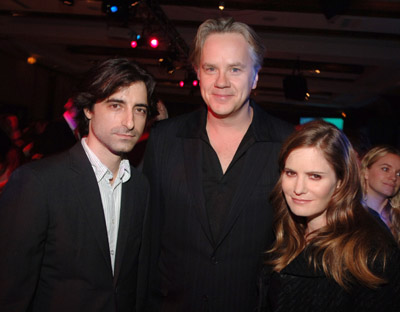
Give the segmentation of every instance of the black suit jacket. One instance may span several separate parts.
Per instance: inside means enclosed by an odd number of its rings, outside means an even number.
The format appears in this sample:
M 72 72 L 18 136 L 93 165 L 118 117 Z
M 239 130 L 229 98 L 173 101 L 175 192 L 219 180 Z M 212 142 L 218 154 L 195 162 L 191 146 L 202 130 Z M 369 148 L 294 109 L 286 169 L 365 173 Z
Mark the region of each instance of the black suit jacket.
M 210 231 L 204 200 L 202 185 L 202 158 L 200 134 L 205 125 L 206 109 L 161 122 L 152 129 L 146 151 L 143 171 L 149 178 L 152 194 L 150 211 L 145 238 L 149 249 L 149 279 L 147 298 L 143 311 L 191 311 L 230 311 L 252 311 L 257 305 L 257 275 L 262 263 L 263 252 L 267 249 L 273 238 L 272 228 L 273 214 L 268 198 L 278 176 L 277 159 L 282 140 L 293 130 L 292 126 L 269 115 L 253 103 L 254 112 L 253 123 L 255 142 L 246 153 L 242 177 L 232 202 L 229 213 L 218 242 L 214 244 Z
M 17 311 L 69 311 L 135 311 L 138 254 L 141 244 L 143 219 L 148 201 L 149 191 L 147 179 L 132 167 L 130 180 L 122 185 L 121 207 L 114 276 L 113 276 L 105 221 L 99 189 L 94 172 L 81 144 L 77 143 L 71 150 L 56 156 L 30 163 L 14 172 L 0 200 L 0 247 L 2 251 L 0 257 L 0 312 Z

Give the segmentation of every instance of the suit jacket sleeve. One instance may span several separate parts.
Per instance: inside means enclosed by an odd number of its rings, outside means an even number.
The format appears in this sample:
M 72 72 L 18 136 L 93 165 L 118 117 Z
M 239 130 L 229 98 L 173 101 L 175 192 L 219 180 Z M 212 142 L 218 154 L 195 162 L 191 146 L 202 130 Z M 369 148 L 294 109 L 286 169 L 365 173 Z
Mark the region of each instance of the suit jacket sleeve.
M 162 173 L 159 167 L 159 157 L 160 153 L 157 142 L 159 137 L 157 133 L 157 127 L 153 128 L 147 144 L 144 160 L 143 172 L 148 178 L 150 185 L 150 200 L 147 213 L 145 217 L 141 261 L 142 264 L 140 269 L 142 276 L 139 280 L 139 288 L 145 289 L 145 294 L 143 294 L 143 306 L 139 306 L 138 311 L 152 311 L 153 307 L 150 307 L 151 301 L 149 300 L 149 286 L 157 282 L 154 279 L 154 272 L 157 268 L 157 262 L 160 242 L 159 238 L 161 226 L 161 206 L 163 203 L 159 180 Z M 143 272 L 147 275 L 144 277 Z
M 46 210 L 46 189 L 42 182 L 35 172 L 27 167 L 16 169 L 0 198 L 0 248 L 1 252 L 0 259 L 0 311 L 26 311 L 34 294 L 40 273 L 41 261 L 43 256 L 46 234 L 48 218 Z

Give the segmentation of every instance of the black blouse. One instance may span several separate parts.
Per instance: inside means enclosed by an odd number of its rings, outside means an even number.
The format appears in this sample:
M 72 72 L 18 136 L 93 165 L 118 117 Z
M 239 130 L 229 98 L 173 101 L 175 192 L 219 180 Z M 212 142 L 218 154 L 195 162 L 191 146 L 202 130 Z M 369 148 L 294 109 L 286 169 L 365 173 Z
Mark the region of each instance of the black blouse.
M 260 281 L 261 297 L 259 311 L 287 312 L 294 311 L 300 312 L 311 311 L 316 312 L 320 311 L 329 312 L 351 311 L 358 312 L 374 311 L 387 312 L 400 312 L 400 251 L 394 247 L 393 252 L 388 262 L 384 274 L 382 267 L 378 265 L 374 271 L 389 282 L 375 290 L 358 285 L 353 285 L 350 291 L 346 291 L 332 279 L 327 277 L 322 270 L 315 271 L 314 268 L 309 266 L 306 257 L 306 251 L 304 251 L 285 268 L 280 273 L 274 272 L 272 273 L 268 272 L 268 267 L 264 268 L 264 274 Z

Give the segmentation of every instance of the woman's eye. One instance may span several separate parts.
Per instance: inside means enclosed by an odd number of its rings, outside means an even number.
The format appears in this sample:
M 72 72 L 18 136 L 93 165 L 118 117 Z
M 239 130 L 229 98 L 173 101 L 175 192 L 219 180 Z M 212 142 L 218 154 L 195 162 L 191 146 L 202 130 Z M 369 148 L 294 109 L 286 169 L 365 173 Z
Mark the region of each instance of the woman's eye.
M 288 177 L 295 176 L 296 173 L 295 172 L 290 170 L 286 170 L 285 173 Z
M 314 180 L 318 180 L 321 179 L 321 175 L 317 174 L 312 174 L 311 173 L 310 178 Z

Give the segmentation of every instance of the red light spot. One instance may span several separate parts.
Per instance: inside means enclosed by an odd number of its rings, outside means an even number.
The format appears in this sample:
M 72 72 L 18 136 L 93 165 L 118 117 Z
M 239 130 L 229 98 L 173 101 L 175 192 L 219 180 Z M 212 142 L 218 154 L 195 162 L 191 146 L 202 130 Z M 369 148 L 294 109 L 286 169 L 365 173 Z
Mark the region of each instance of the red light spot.
M 131 40 L 131 46 L 132 48 L 136 48 L 137 46 L 137 41 L 133 40 L 132 42 Z
M 179 84 L 180 87 L 183 87 L 184 85 L 184 81 L 180 81 Z
M 154 38 L 151 38 L 150 41 L 150 46 L 153 48 L 157 48 L 159 44 L 159 43 L 158 39 Z
M 198 80 L 193 80 L 193 81 L 192 85 L 196 87 L 198 84 Z

